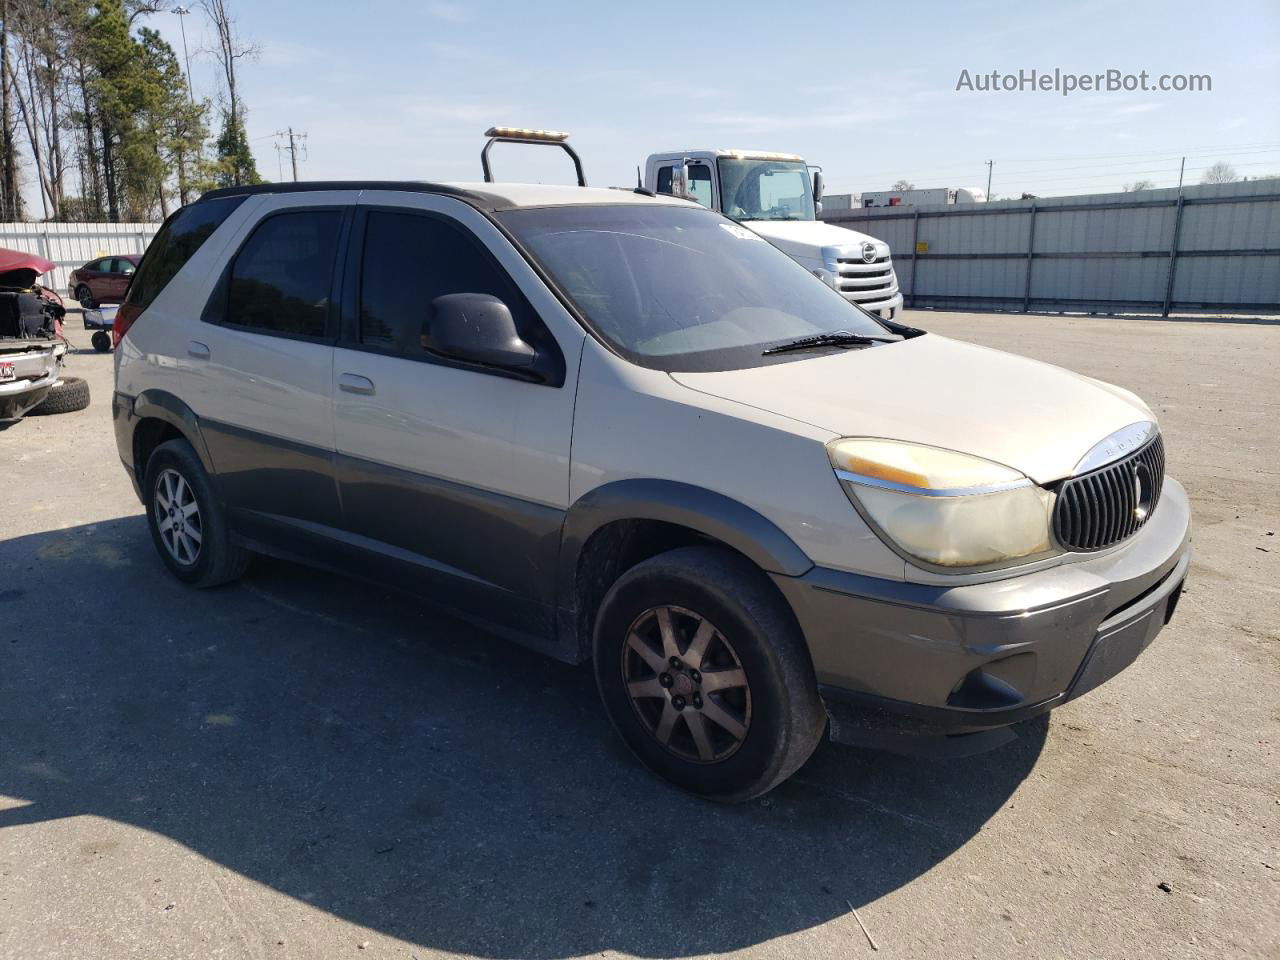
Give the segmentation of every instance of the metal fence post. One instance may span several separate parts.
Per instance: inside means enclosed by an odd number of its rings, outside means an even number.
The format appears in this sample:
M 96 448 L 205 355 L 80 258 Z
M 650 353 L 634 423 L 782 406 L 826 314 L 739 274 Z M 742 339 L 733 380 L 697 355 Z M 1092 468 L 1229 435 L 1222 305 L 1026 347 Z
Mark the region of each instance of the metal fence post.
M 907 297 L 907 305 L 914 308 L 914 293 L 919 264 L 918 239 L 920 217 L 918 208 L 913 213 L 913 227 L 911 260 L 912 270 Z
M 1169 256 L 1169 265 L 1166 288 L 1162 312 L 1162 317 L 1168 317 L 1171 307 L 1173 289 L 1175 280 L 1181 221 L 1184 207 L 1184 197 L 1180 191 L 1176 203 L 1176 209 L 1173 233 Z
M 1025 277 L 1023 304 L 1023 313 L 1029 312 L 1029 307 L 1032 279 L 1032 270 L 1037 205 L 1033 200 L 1030 209 L 1029 233 L 1026 256 Z

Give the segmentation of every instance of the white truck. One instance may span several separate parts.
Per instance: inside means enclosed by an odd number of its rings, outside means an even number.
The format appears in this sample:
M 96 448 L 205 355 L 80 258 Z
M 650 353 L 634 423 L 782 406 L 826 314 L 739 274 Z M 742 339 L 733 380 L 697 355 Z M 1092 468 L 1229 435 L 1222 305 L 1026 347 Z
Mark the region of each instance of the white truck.
M 868 191 L 861 194 L 860 207 L 911 206 L 980 203 L 986 200 L 986 193 L 979 188 L 969 187 L 943 188 L 912 188 L 904 190 Z
M 822 173 L 816 168 L 810 177 L 810 168 L 800 155 L 745 150 L 703 149 L 653 153 L 647 160 L 643 185 L 652 192 L 687 197 L 751 228 L 842 294 L 846 299 L 886 319 L 897 321 L 903 302 L 888 245 L 881 240 L 816 219 L 822 194 Z

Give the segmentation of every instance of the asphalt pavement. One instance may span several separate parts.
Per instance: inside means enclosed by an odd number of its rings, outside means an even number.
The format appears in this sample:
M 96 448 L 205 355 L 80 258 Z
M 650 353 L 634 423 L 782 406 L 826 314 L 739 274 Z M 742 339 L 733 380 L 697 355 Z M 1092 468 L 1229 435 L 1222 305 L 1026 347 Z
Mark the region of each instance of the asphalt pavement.
M 67 372 L 90 380 L 94 402 L 82 413 L 30 418 L 0 432 L 0 958 L 215 958 L 692 956 L 738 952 L 755 957 L 1278 957 L 1280 949 L 1280 376 L 1280 325 L 915 312 L 907 323 L 1054 362 L 1137 390 L 1161 416 L 1171 472 L 1189 488 L 1196 522 L 1194 563 L 1175 620 L 1127 673 L 1033 725 L 1012 745 L 976 758 L 928 762 L 825 744 L 795 778 L 757 803 L 725 808 L 681 794 L 640 769 L 606 723 L 587 668 L 559 665 L 397 593 L 282 562 L 258 560 L 242 583 L 202 593 L 176 583 L 153 552 L 137 500 L 117 459 L 110 424 L 111 357 L 91 351 L 86 332 L 74 330 Z

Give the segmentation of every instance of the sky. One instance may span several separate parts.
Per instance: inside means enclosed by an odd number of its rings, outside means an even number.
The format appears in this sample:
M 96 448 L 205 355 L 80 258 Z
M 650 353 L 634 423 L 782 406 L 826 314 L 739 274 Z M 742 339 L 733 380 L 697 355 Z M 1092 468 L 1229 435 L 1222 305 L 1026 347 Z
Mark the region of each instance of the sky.
M 1140 178 L 1175 187 L 1183 154 L 1191 184 L 1216 160 L 1228 160 L 1242 176 L 1280 175 L 1280 1 L 1250 0 L 1218 4 L 1171 2 L 784 3 L 779 0 L 679 5 L 541 0 L 537 2 L 228 0 L 241 36 L 261 49 L 240 71 L 249 134 L 261 175 L 274 180 L 292 176 L 275 132 L 291 128 L 306 134 L 298 171 L 302 179 L 479 180 L 483 130 L 493 124 L 569 130 L 592 185 L 634 185 L 637 165 L 651 152 L 709 147 L 764 149 L 796 153 L 823 167 L 828 194 L 885 189 L 902 177 L 919 187 L 986 186 L 989 159 L 996 196 L 1051 195 L 1113 191 Z M 955 89 L 962 75 L 1054 71 L 1210 75 L 1209 92 L 984 92 Z M 498 179 L 571 182 L 572 170 L 563 154 L 539 148 L 498 146 L 492 154 Z M 195 95 L 217 100 L 221 81 L 204 16 L 194 1 L 185 21 Z M 165 12 L 148 19 L 182 53 L 179 16 Z

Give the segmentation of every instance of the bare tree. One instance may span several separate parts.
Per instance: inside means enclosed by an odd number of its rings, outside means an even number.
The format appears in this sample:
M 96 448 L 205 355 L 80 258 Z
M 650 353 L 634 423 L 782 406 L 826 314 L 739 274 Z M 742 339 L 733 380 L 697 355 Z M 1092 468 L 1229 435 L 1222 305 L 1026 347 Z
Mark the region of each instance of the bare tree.
M 1233 167 L 1227 161 L 1219 161 L 1206 169 L 1201 179 L 1201 183 L 1212 184 L 1236 182 L 1240 179 Z
M 1122 190 L 1127 193 L 1153 189 L 1156 185 L 1152 180 L 1146 179 L 1139 179 L 1132 183 L 1128 183 L 1123 186 Z
M 892 185 L 891 190 L 896 191 L 905 191 L 914 189 L 915 185 L 905 179 L 900 179 Z
M 217 143 L 218 162 L 222 167 L 220 178 L 226 186 L 257 182 L 259 179 L 245 132 L 244 113 L 237 87 L 236 69 L 238 61 L 255 59 L 260 51 L 257 44 L 245 42 L 239 37 L 234 20 L 229 14 L 225 0 L 202 0 L 202 6 L 214 27 L 217 37 L 217 46 L 213 52 L 223 70 L 226 87 L 226 94 L 222 130 Z

